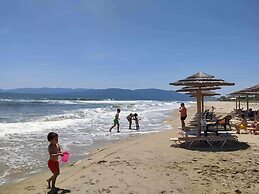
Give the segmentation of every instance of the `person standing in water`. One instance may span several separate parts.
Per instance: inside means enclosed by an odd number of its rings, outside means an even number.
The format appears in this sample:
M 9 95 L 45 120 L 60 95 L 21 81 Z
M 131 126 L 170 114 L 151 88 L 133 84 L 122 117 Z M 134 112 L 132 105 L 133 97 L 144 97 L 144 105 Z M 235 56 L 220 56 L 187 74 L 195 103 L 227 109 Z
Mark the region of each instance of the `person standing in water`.
M 114 119 L 114 125 L 109 129 L 110 133 L 112 129 L 117 125 L 117 132 L 119 133 L 120 132 L 119 129 L 119 114 L 121 110 L 120 110 L 118 107 L 117 112 Z
M 182 127 L 182 131 L 184 129 L 185 125 L 185 120 L 187 117 L 187 109 L 184 104 L 185 103 L 181 103 L 181 106 L 179 107 L 180 117 Z
M 135 120 L 136 128 L 136 130 L 139 130 L 140 129 L 139 124 L 139 120 L 142 120 L 138 118 L 138 114 L 136 113 L 132 116 L 134 116 L 133 120 Z
M 131 129 L 132 124 L 133 114 L 131 113 L 125 118 L 128 120 L 129 124 L 129 129 Z

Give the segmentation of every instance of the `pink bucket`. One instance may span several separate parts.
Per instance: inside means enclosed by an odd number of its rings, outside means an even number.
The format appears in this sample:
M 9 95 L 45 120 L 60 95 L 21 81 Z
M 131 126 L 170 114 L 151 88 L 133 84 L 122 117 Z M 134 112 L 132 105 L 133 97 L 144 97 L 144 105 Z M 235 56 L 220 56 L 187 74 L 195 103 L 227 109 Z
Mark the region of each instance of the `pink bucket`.
M 70 155 L 70 153 L 66 151 L 64 151 L 63 154 L 62 158 L 61 156 L 61 161 L 64 163 L 68 162 Z

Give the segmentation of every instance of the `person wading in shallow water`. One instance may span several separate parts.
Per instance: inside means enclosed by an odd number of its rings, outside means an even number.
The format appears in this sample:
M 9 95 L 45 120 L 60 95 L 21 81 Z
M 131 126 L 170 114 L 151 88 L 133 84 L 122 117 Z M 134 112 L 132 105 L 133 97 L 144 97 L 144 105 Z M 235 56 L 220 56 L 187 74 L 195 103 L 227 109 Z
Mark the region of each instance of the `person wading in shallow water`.
M 128 120 L 129 124 L 129 129 L 131 129 L 132 124 L 133 114 L 131 113 L 125 118 Z
M 181 106 L 179 107 L 180 117 L 182 127 L 182 131 L 184 129 L 185 125 L 185 120 L 187 117 L 187 109 L 184 104 L 185 103 L 181 103 Z
M 110 133 L 112 129 L 117 125 L 117 132 L 119 133 L 120 132 L 119 129 L 119 114 L 121 110 L 120 110 L 118 107 L 117 112 L 114 119 L 114 125 L 109 129 Z
M 142 120 L 138 118 L 138 114 L 136 113 L 132 116 L 134 116 L 133 119 L 134 121 L 135 119 L 136 129 L 137 130 L 139 130 L 140 129 L 139 124 L 139 120 Z

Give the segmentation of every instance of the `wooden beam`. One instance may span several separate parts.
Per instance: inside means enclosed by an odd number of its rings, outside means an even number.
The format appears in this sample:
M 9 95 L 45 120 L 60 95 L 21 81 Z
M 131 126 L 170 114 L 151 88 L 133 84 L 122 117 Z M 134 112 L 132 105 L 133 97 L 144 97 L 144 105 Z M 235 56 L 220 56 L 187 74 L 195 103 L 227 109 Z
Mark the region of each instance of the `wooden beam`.
M 246 94 L 247 106 L 247 112 L 249 109 L 249 103 L 248 94 Z
M 240 111 L 240 96 L 238 96 L 238 108 Z
M 202 108 L 202 112 L 201 112 L 203 115 L 204 111 L 204 96 L 202 95 L 201 99 L 202 103 L 201 104 Z
M 198 121 L 197 119 L 198 124 L 199 136 L 201 136 L 201 88 L 200 86 L 198 92 L 197 96 L 197 100 L 198 104 L 197 102 L 198 114 Z

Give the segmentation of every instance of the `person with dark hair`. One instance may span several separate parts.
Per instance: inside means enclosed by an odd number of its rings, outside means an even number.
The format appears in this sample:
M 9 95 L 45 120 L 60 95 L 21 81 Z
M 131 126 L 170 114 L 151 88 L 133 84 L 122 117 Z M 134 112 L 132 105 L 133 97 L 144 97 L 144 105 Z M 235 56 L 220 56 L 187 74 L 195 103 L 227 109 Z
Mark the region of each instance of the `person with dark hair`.
M 114 125 L 109 129 L 110 133 L 112 129 L 117 125 L 117 132 L 119 133 L 120 132 L 119 129 L 119 125 L 120 127 L 119 122 L 119 114 L 121 110 L 120 110 L 118 107 L 117 112 L 114 119 Z
M 48 188 L 55 188 L 56 179 L 57 177 L 60 173 L 60 171 L 58 157 L 63 155 L 63 153 L 61 151 L 60 144 L 59 146 L 58 139 L 58 134 L 54 132 L 51 132 L 47 135 L 47 139 L 50 143 L 48 147 L 49 156 L 50 156 L 48 163 L 48 166 L 50 170 L 53 174 L 49 179 L 47 179 L 48 184 Z M 50 185 L 52 181 L 52 186 L 50 186 Z
M 140 129 L 139 124 L 139 120 L 142 120 L 138 118 L 138 114 L 136 113 L 132 116 L 134 116 L 133 119 L 134 121 L 135 119 L 136 129 L 137 130 L 139 130 Z
M 184 104 L 185 103 L 181 103 L 180 108 L 179 106 L 180 117 L 182 128 L 182 130 L 184 130 L 185 124 L 185 120 L 187 117 L 187 109 Z
M 254 121 L 255 122 L 259 122 L 259 110 L 257 110 L 256 112 L 255 110 Z
M 131 113 L 125 118 L 128 120 L 129 124 L 129 129 L 131 129 L 132 122 L 133 116 L 133 114 Z
M 247 116 L 248 114 L 248 119 L 250 120 L 254 120 L 254 112 L 251 107 L 248 111 Z

